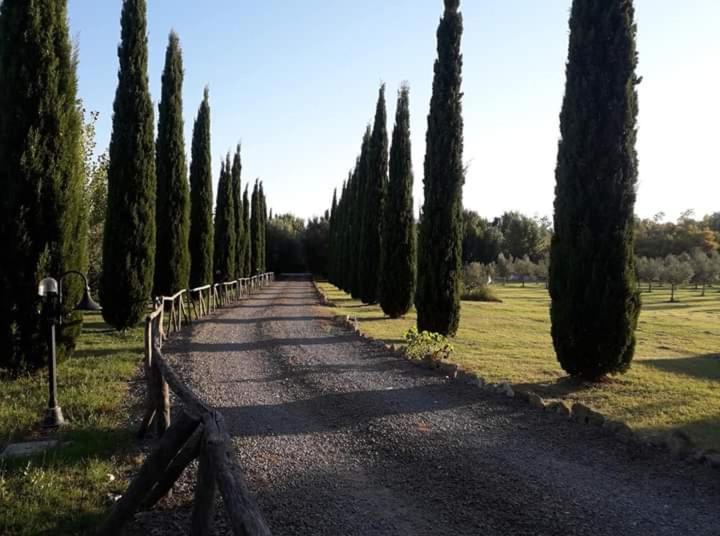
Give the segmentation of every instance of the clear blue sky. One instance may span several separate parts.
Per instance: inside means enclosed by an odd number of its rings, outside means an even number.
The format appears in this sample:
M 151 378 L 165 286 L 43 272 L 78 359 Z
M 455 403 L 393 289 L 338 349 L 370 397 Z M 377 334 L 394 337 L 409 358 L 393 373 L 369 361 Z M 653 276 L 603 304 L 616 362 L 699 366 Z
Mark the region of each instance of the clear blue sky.
M 393 127 L 396 88 L 406 79 L 411 86 L 411 118 L 417 206 L 421 203 L 424 141 L 435 51 L 435 31 L 442 12 L 443 0 L 265 0 L 261 2 L 245 0 L 149 0 L 150 83 L 153 99 L 157 104 L 168 32 L 174 28 L 180 35 L 186 71 L 184 93 L 187 150 L 189 154 L 192 124 L 206 83 L 211 91 L 213 166 L 217 176 L 221 157 L 240 140 L 243 146 L 243 181 L 261 177 L 274 213 L 291 212 L 304 217 L 321 214 L 355 160 L 366 123 L 372 119 L 379 82 L 388 83 L 388 131 Z M 551 216 L 559 113 L 563 94 L 570 0 L 465 0 L 460 3 L 466 25 L 463 41 L 464 77 L 465 158 L 469 167 L 464 195 L 464 205 L 489 218 L 507 210 Z M 636 0 L 641 83 L 639 130 L 640 183 L 637 212 L 646 217 L 663 210 L 671 219 L 690 207 L 699 215 L 720 209 L 720 63 L 719 2 L 715 0 Z M 108 145 L 116 80 L 121 0 L 69 0 L 71 31 L 80 46 L 79 93 L 89 109 L 99 111 L 98 147 Z

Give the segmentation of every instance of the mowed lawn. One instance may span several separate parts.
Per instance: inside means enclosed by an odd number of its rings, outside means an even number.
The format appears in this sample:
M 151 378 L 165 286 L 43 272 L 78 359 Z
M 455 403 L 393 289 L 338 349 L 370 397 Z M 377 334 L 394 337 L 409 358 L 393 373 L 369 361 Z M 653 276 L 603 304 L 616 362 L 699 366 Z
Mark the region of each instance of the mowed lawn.
M 631 370 L 600 385 L 580 384 L 569 381 L 557 362 L 550 337 L 549 296 L 543 285 L 529 284 L 525 289 L 516 284 L 492 286 L 502 303 L 463 302 L 460 329 L 453 341 L 455 349 L 454 362 L 476 372 L 490 382 L 507 382 L 533 391 L 544 397 L 582 402 L 613 419 L 624 421 L 641 434 L 655 435 L 678 429 L 684 431 L 701 447 L 720 451 L 720 291 L 708 288 L 705 298 L 695 289 L 681 289 L 678 293 L 679 303 L 669 303 L 669 288 L 654 289 L 652 293 L 643 292 L 643 306 L 638 331 L 638 346 Z M 392 320 L 384 316 L 378 306 L 364 306 L 330 284 L 322 282 L 319 286 L 336 305 L 335 313 L 358 318 L 361 330 L 374 337 L 396 344 L 403 344 L 403 334 L 416 323 L 414 311 L 402 319 Z
M 128 381 L 136 371 L 142 355 L 142 329 L 136 328 L 124 334 L 116 332 L 103 323 L 99 314 L 85 315 L 85 324 L 74 355 L 58 366 L 58 397 L 64 416 L 71 423 L 49 437 L 61 439 L 61 447 L 31 458 L 0 462 L 0 534 L 73 534 L 84 533 L 96 525 L 108 506 L 108 494 L 124 490 L 123 472 L 131 465 L 129 449 L 133 444 L 132 431 L 128 429 L 129 416 L 127 402 Z M 0 377 L 0 449 L 10 442 L 43 438 L 44 434 L 39 424 L 47 404 L 48 389 L 46 369 L 39 374 L 12 379 Z

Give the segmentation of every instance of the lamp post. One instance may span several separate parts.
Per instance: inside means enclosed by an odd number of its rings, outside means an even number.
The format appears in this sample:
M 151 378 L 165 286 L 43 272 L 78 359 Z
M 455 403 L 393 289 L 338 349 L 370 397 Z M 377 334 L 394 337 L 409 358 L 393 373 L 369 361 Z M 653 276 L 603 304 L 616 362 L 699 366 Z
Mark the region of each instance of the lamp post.
M 56 359 L 56 325 L 62 323 L 62 307 L 63 303 L 62 288 L 63 279 L 69 275 L 79 275 L 83 280 L 85 287 L 84 293 L 79 303 L 74 306 L 72 310 L 85 311 L 100 311 L 101 307 L 90 297 L 90 289 L 85 275 L 80 272 L 72 270 L 62 274 L 58 281 L 51 277 L 47 277 L 40 281 L 38 288 L 38 295 L 42 298 L 43 305 L 41 315 L 48 327 L 48 345 L 49 351 L 48 362 L 49 392 L 48 407 L 42 425 L 47 428 L 54 428 L 65 424 L 61 409 L 57 402 Z

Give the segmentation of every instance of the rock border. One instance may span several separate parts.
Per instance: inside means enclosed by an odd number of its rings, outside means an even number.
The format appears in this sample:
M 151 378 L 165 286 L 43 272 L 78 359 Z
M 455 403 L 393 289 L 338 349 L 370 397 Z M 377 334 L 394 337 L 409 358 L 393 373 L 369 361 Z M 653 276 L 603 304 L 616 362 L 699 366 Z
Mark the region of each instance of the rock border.
M 475 372 L 466 370 L 456 364 L 448 362 L 441 362 L 429 357 L 420 360 L 408 357 L 402 348 L 387 344 L 362 332 L 357 319 L 348 316 L 335 315 L 334 320 L 342 327 L 348 329 L 360 337 L 387 351 L 393 355 L 404 359 L 417 366 L 436 371 L 451 380 L 474 386 L 484 391 L 516 399 L 526 403 L 535 409 L 553 413 L 582 424 L 599 427 L 611 434 L 623 443 L 651 449 L 663 449 L 670 453 L 676 460 L 691 463 L 704 465 L 711 468 L 720 469 L 720 452 L 697 448 L 687 434 L 679 430 L 674 430 L 661 437 L 643 437 L 623 422 L 613 420 L 583 404 L 578 402 L 573 403 L 563 400 L 545 400 L 537 394 L 528 390 L 515 389 L 508 382 L 494 383 L 489 382 Z M 322 305 L 333 308 L 337 305 L 331 301 L 313 280 L 312 282 Z

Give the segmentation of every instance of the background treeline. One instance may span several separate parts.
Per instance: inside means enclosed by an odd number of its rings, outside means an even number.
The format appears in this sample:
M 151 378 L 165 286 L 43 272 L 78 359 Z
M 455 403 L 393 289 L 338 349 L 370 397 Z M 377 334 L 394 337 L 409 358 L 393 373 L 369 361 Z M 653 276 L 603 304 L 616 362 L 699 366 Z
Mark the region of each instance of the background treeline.
M 527 256 L 535 262 L 548 255 L 552 232 L 552 224 L 549 218 L 532 217 L 516 212 L 507 212 L 494 219 L 487 219 L 470 210 L 463 210 L 463 263 L 478 262 L 485 264 L 495 261 L 501 252 L 505 257 L 521 258 Z M 647 219 L 636 218 L 634 223 L 635 249 L 636 255 L 642 257 L 664 257 L 670 254 L 677 255 L 690 252 L 697 247 L 707 253 L 720 250 L 720 213 L 715 213 L 699 218 L 694 218 L 691 211 L 687 211 L 674 222 L 665 222 L 663 213 Z

